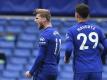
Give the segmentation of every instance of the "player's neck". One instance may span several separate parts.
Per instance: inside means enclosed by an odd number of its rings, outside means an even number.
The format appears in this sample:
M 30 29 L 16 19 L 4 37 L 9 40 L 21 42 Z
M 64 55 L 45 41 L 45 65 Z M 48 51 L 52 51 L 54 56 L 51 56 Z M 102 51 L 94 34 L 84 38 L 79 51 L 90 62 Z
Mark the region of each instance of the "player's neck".
M 86 22 L 87 20 L 88 19 L 79 18 L 78 20 L 79 24 L 81 22 Z
M 45 29 L 49 27 L 52 27 L 52 24 L 49 22 L 48 22 L 44 24 L 45 28 Z

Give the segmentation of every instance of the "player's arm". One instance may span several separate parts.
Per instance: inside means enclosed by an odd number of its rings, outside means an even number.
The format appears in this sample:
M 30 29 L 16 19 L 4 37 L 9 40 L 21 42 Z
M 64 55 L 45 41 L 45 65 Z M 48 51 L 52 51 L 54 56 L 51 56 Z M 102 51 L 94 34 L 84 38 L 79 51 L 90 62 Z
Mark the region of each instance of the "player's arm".
M 46 54 L 45 53 L 46 49 L 47 41 L 45 37 L 41 37 L 39 43 L 39 53 L 30 71 L 28 72 L 32 75 L 35 73 L 33 72 L 38 72 L 38 69 L 42 64 L 44 60 Z
M 70 57 L 74 49 L 72 36 L 69 32 L 66 34 L 66 38 L 65 51 L 65 58 L 64 56 L 65 60 L 64 58 L 65 62 L 65 63 L 69 63 L 70 59 Z
M 107 54 L 106 51 L 107 53 L 107 40 L 105 35 L 101 30 L 100 34 L 100 38 L 99 38 L 102 45 L 103 45 L 104 49 L 103 54 L 101 55 L 103 55 Z
M 107 54 L 107 39 L 104 39 L 102 43 L 104 47 L 104 49 L 102 55 L 103 56 Z
M 45 50 L 45 46 L 40 46 L 39 49 L 39 54 L 36 59 L 33 66 L 32 67 L 30 71 L 30 72 L 32 76 L 34 72 L 38 72 L 37 71 L 40 65 L 41 67 L 42 64 L 44 59 L 45 53 L 44 55 L 46 48 Z

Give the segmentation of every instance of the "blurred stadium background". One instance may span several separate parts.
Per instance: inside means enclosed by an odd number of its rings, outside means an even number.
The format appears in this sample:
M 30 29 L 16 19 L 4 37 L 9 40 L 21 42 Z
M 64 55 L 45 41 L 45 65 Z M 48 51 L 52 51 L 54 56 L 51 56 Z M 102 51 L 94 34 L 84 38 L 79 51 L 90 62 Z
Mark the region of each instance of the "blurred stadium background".
M 27 70 L 29 70 L 33 63 L 37 55 L 38 47 L 37 43 L 39 35 L 39 32 L 37 28 L 37 24 L 35 24 L 34 19 L 33 10 L 36 8 L 45 8 L 50 10 L 52 14 L 52 23 L 55 28 L 58 29 L 58 30 L 62 36 L 62 40 L 61 57 L 59 68 L 59 73 L 58 80 L 72 80 L 73 75 L 72 70 L 72 60 L 70 64 L 66 65 L 65 65 L 63 61 L 64 53 L 64 41 L 66 30 L 74 24 L 76 23 L 74 16 L 75 6 L 80 3 L 83 2 L 89 5 L 91 13 L 91 18 L 90 22 L 96 24 L 98 24 L 104 31 L 106 35 L 107 31 L 107 1 L 105 0 L 0 0 L 0 54 L 4 54 L 5 54 L 3 58 L 3 55 L 1 55 L 0 64 L 0 80 L 32 80 L 30 79 L 25 78 L 24 73 Z M 105 64 L 103 67 L 103 80 L 107 80 L 107 60 L 105 60 Z M 2 65 L 5 63 L 6 60 L 6 65 Z M 6 55 L 6 59 L 5 57 Z

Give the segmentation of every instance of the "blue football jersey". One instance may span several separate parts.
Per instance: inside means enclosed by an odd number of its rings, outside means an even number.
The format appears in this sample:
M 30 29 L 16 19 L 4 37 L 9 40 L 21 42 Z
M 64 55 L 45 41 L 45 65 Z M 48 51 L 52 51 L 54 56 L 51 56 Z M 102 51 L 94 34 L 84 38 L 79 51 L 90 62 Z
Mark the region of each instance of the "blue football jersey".
M 34 72 L 36 73 L 41 72 L 39 73 L 52 74 L 57 74 L 58 70 L 58 65 L 60 57 L 60 53 L 61 39 L 59 34 L 58 31 L 57 31 L 51 27 L 49 27 L 47 28 L 42 30 L 40 35 L 39 44 L 39 55 L 37 57 L 37 59 L 36 59 L 34 64 L 31 70 L 30 71 L 30 72 L 33 76 Z
M 93 25 L 91 24 L 87 21 L 88 22 L 82 22 L 78 23 L 69 29 L 66 35 L 66 53 L 65 51 L 66 57 L 68 54 L 68 57 L 71 56 L 71 55 L 73 51 L 73 69 L 75 73 L 88 72 L 101 72 L 102 70 L 101 54 L 99 50 L 99 44 L 102 44 L 104 47 L 105 48 L 107 49 L 107 41 L 104 34 L 101 30 L 97 25 Z

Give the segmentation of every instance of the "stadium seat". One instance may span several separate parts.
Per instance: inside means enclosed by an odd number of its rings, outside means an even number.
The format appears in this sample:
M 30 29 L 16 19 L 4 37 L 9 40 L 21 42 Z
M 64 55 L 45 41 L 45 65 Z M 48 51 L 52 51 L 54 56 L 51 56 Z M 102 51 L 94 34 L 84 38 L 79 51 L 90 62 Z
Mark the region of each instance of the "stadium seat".
M 68 19 L 64 21 L 65 25 L 65 27 L 69 28 L 76 24 L 77 23 L 76 20 L 72 19 Z
M 106 72 L 107 74 L 107 65 L 103 66 L 103 72 Z
M 15 25 L 13 26 L 6 26 L 6 32 L 9 33 L 18 33 L 22 32 L 23 28 L 22 30 L 23 27 Z
M 15 72 L 23 71 L 23 65 L 19 64 L 13 64 L 9 63 L 9 65 L 8 63 L 6 69 L 10 71 L 17 71 Z M 21 62 L 21 61 L 22 60 L 18 61 Z
M 64 50 L 61 50 L 60 55 L 61 58 L 64 58 L 65 52 L 64 54 Z
M 31 55 L 31 51 L 27 49 L 15 49 L 14 51 L 14 55 L 17 57 L 29 57 Z M 25 45 L 26 45 L 26 44 L 25 43 Z
M 102 21 L 100 22 L 99 23 L 99 24 L 102 29 L 106 34 L 107 30 L 107 21 Z
M 13 25 L 16 26 L 14 25 L 22 26 L 22 27 L 26 26 L 26 20 L 20 19 L 10 19 L 9 21 L 9 25 Z
M 23 78 L 19 78 L 19 80 L 33 80 L 31 79 Z
M 70 65 L 66 65 L 64 68 L 65 72 L 72 73 L 73 72 L 72 67 L 72 65 L 68 64 Z
M 12 78 L 0 77 L 0 80 L 14 80 L 16 79 Z
M 4 65 L 2 64 L 0 64 L 0 73 L 3 69 L 4 71 Z
M 6 70 L 4 71 L 3 72 L 3 76 L 7 78 L 16 78 L 20 76 L 19 72 L 16 71 Z
M 3 48 L 14 48 L 15 46 L 14 42 L 10 41 L 6 41 L 2 40 L 1 42 L 0 40 L 0 47 Z
M 60 78 L 63 78 L 61 79 L 65 78 L 65 80 L 69 80 L 73 79 L 73 74 L 68 72 L 63 72 L 63 70 L 60 74 Z
M 12 53 L 12 49 L 8 48 L 1 48 L 0 51 L 0 53 L 3 53 L 7 56 L 12 56 L 13 52 Z
M 38 31 L 39 33 L 38 28 L 37 26 L 33 27 L 34 26 L 29 26 L 25 28 L 24 31 L 26 33 L 33 34 L 37 34 L 38 36 Z
M 3 18 L 0 18 L 0 25 L 2 25 L 2 26 L 7 24 L 7 20 Z
M 107 80 L 107 72 L 102 74 L 103 80 Z
M 25 41 L 18 41 L 16 47 L 19 48 L 32 49 L 34 47 L 34 43 L 33 42 Z
M 5 31 L 5 27 L 1 25 L 0 26 L 0 33 L 4 33 Z
M 25 58 L 21 56 L 22 57 L 16 57 L 18 56 L 14 57 L 11 57 L 9 61 L 9 63 L 19 65 L 25 65 L 27 62 L 27 58 L 25 56 Z
M 52 26 L 59 31 L 62 29 L 63 25 L 63 21 L 62 21 L 58 19 L 52 19 L 51 23 L 52 21 Z
M 28 25 L 35 27 L 37 26 L 37 23 L 32 19 L 27 21 Z
M 32 55 L 32 56 L 36 57 L 38 54 L 38 50 L 34 49 L 33 48 Z
M 24 41 L 29 41 L 33 42 L 36 41 L 36 35 L 34 34 L 26 34 L 24 33 L 18 36 L 20 37 L 17 39 Z

